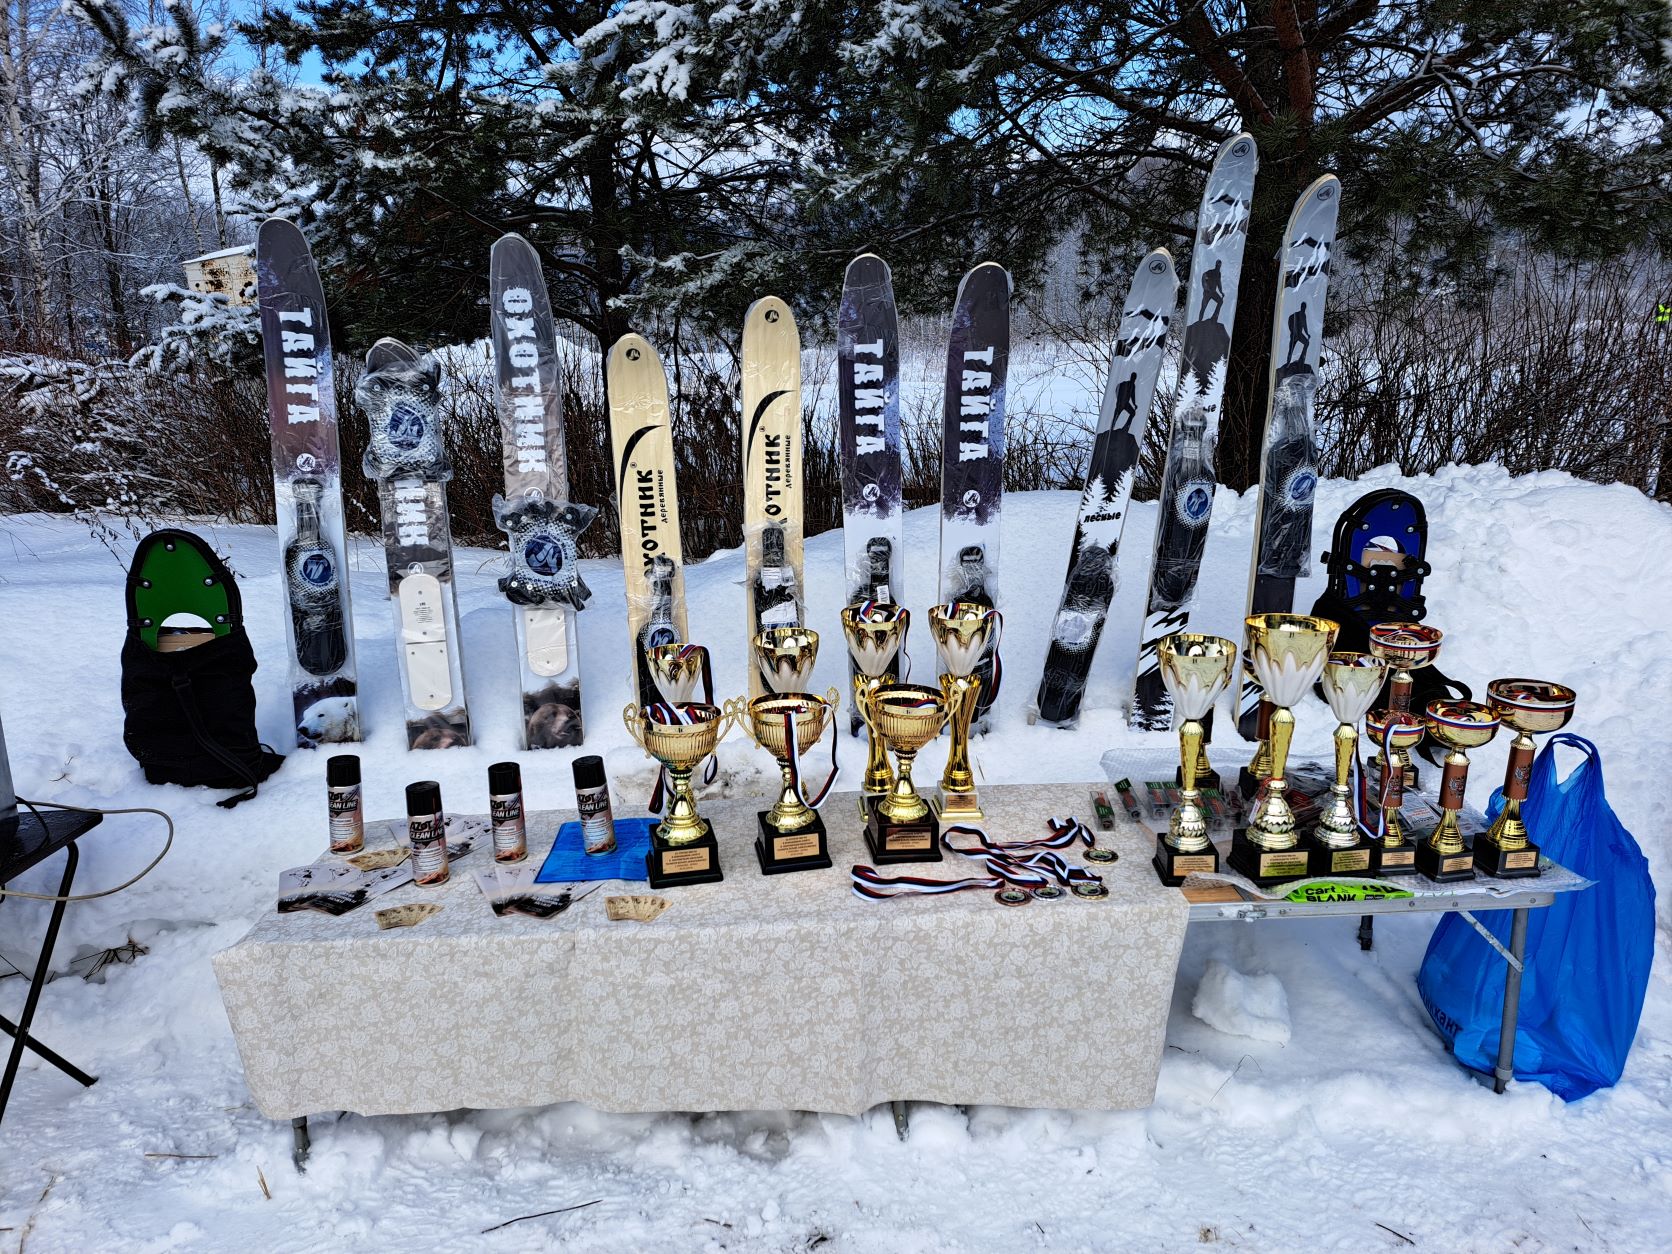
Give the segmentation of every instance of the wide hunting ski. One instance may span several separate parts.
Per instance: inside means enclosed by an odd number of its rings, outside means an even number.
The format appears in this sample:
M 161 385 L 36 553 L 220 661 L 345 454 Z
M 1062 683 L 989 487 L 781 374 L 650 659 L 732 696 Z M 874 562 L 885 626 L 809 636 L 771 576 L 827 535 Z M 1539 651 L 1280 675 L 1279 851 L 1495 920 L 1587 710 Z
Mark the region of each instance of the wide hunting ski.
M 799 334 L 791 309 L 778 297 L 768 296 L 753 303 L 747 312 L 743 331 L 741 392 L 743 429 L 744 535 L 746 558 L 746 637 L 772 627 L 800 626 L 805 623 L 803 574 L 802 420 Z M 750 648 L 745 662 L 752 697 L 764 694 L 767 686 Z

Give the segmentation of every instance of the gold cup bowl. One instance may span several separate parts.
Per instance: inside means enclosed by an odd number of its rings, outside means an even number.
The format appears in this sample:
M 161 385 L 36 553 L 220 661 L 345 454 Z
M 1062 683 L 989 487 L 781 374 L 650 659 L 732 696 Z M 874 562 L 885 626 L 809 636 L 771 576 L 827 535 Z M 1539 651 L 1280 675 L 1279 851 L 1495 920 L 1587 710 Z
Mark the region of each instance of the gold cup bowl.
M 819 646 L 819 633 L 801 626 L 780 626 L 766 629 L 755 635 L 752 641 L 752 650 L 758 669 L 770 693 L 797 694 L 809 691 Z
M 769 695 L 746 701 L 738 697 L 726 705 L 757 746 L 766 750 L 778 763 L 781 773 L 781 788 L 778 800 L 763 819 L 776 832 L 787 833 L 801 830 L 815 824 L 818 814 L 803 802 L 797 773 L 792 766 L 790 740 L 786 726 L 793 726 L 795 757 L 804 757 L 819 741 L 841 697 L 834 686 L 822 697 L 804 692 Z
M 863 603 L 846 606 L 840 614 L 844 635 L 853 665 L 855 706 L 867 727 L 868 737 L 867 765 L 861 783 L 861 792 L 867 794 L 888 793 L 893 781 L 884 746 L 870 712 L 869 695 L 893 682 L 888 670 L 902 648 L 909 628 L 910 616 L 905 607 L 891 604 Z
M 957 601 L 930 608 L 929 627 L 945 670 L 938 681 L 947 705 L 951 738 L 947 762 L 938 790 L 937 809 L 942 818 L 978 822 L 986 818 L 979 806 L 969 756 L 970 727 L 978 706 L 982 681 L 976 670 L 1001 631 L 1002 617 L 997 610 L 973 602 Z
M 916 792 L 911 776 L 912 766 L 918 752 L 938 735 L 948 716 L 946 700 L 940 690 L 920 685 L 899 684 L 873 690 L 868 695 L 871 723 L 899 762 L 891 789 L 877 807 L 881 816 L 891 822 L 908 823 L 923 819 L 929 812 L 928 804 Z
M 671 797 L 664 819 L 654 831 L 657 838 L 670 847 L 694 844 L 710 834 L 710 825 L 698 813 L 691 785 L 691 776 L 696 767 L 715 751 L 735 716 L 711 704 L 688 702 L 646 707 L 630 704 L 622 712 L 628 732 L 650 757 L 659 762 L 668 772 Z
M 1156 650 L 1163 684 L 1172 700 L 1175 712 L 1180 716 L 1181 802 L 1171 816 L 1165 842 L 1172 850 L 1187 854 L 1200 854 L 1211 850 L 1207 817 L 1196 782 L 1200 770 L 1205 719 L 1232 679 L 1237 658 L 1236 643 L 1225 638 L 1195 633 L 1175 633 L 1162 639 Z M 1173 866 L 1162 867 L 1163 851 L 1157 850 L 1157 865 L 1165 883 L 1178 881 Z
M 698 681 L 702 678 L 708 655 L 706 648 L 700 645 L 676 642 L 660 645 L 646 650 L 645 657 L 654 683 L 663 700 L 673 705 L 683 705 L 692 701 Z

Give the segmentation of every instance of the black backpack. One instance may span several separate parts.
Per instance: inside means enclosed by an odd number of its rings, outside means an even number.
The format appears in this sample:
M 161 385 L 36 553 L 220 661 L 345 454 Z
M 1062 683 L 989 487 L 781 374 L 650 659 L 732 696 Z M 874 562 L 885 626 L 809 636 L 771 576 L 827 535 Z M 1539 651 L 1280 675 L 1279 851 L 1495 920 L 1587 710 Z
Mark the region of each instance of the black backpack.
M 232 574 L 199 536 L 167 528 L 146 536 L 137 546 L 126 584 L 127 633 L 122 650 L 122 700 L 125 714 L 124 743 L 150 782 L 242 790 L 217 804 L 229 808 L 256 795 L 257 785 L 281 765 L 284 758 L 260 742 L 255 729 L 256 700 L 251 680 L 257 664 L 242 622 L 241 598 Z M 192 619 L 184 626 L 170 618 Z

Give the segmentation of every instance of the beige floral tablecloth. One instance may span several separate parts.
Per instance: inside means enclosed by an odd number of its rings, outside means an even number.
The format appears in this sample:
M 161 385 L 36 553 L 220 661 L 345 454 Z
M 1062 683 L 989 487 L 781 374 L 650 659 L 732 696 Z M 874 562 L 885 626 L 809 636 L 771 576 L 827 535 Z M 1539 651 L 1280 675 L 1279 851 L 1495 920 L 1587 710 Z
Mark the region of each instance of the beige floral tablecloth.
M 653 923 L 607 921 L 604 897 L 650 890 L 616 881 L 552 920 L 493 915 L 472 877 L 492 856 L 478 847 L 440 889 L 401 888 L 345 916 L 272 913 L 214 963 L 255 1103 L 274 1119 L 341 1110 L 374 1115 L 581 1101 L 609 1111 L 796 1109 L 855 1114 L 892 1099 L 1052 1108 L 1133 1108 L 1151 1103 L 1188 910 L 1182 895 L 1159 884 L 1148 861 L 1153 847 L 1134 824 L 1098 836 L 1122 855 L 1104 874 L 1112 896 L 1100 902 L 1069 898 L 1004 908 L 985 891 L 871 902 L 850 893 L 848 867 L 865 858 L 855 797 L 837 794 L 824 807 L 835 865 L 829 870 L 761 877 L 752 849 L 758 798 L 704 801 L 720 839 L 725 881 L 663 891 L 671 906 Z M 1046 815 L 1072 812 L 1090 820 L 1086 786 L 993 786 L 981 790 L 995 840 L 1043 835 Z M 445 909 L 414 928 L 378 931 L 373 910 L 410 901 L 440 901 Z M 943 863 L 881 869 L 950 879 L 980 873 L 977 865 L 950 853 Z M 530 857 L 542 860 L 566 812 L 530 818 Z M 368 843 L 389 842 L 388 825 L 368 825 Z

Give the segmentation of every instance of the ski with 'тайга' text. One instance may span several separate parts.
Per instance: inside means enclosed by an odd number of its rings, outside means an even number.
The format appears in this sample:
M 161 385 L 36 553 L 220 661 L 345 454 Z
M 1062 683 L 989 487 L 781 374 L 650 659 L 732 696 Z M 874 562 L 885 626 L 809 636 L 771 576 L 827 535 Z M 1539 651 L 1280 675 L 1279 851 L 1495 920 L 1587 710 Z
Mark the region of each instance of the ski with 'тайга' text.
M 349 587 L 343 560 L 347 550 L 332 352 L 322 288 L 306 242 L 295 224 L 273 217 L 259 226 L 256 247 L 257 287 L 270 418 L 277 524 L 282 555 L 292 713 L 299 747 L 360 739 L 359 704 Z
M 500 590 L 512 604 L 519 662 L 522 747 L 530 749 L 574 746 L 583 743 L 578 615 L 591 594 L 579 571 L 578 536 L 596 518 L 597 508 L 570 502 L 556 331 L 538 253 L 523 237 L 508 233 L 492 246 L 490 265 L 490 308 L 496 379 L 496 403 L 501 428 L 504 493 L 493 498 L 494 521 L 507 535 L 510 572 L 499 580 Z
M 1052 626 L 1043 674 L 1030 712 L 1033 720 L 1061 727 L 1077 726 L 1094 655 L 1118 584 L 1118 555 L 1168 334 L 1177 301 L 1178 282 L 1170 252 L 1157 248 L 1140 262 L 1126 296 L 1101 404 L 1062 595 Z
M 1197 219 L 1186 300 L 1179 370 L 1161 488 L 1129 725 L 1141 730 L 1167 730 L 1172 724 L 1172 704 L 1160 674 L 1157 649 L 1163 637 L 1188 629 L 1214 501 L 1216 448 L 1244 250 L 1248 231 L 1258 156 L 1254 138 L 1240 133 L 1222 144 L 1205 187 Z
M 753 303 L 747 311 L 743 333 L 741 392 L 743 431 L 744 538 L 746 559 L 746 625 L 749 639 L 770 628 L 804 626 L 803 553 L 802 424 L 799 332 L 788 305 L 770 295 Z M 765 694 L 768 684 L 749 647 L 745 661 L 752 697 Z
M 368 423 L 368 446 L 362 463 L 365 474 L 377 484 L 391 600 L 394 610 L 409 750 L 470 745 L 472 734 L 465 689 L 455 591 L 452 543 L 446 485 L 452 474 L 443 439 L 439 360 L 387 337 L 372 345 L 354 395 Z

